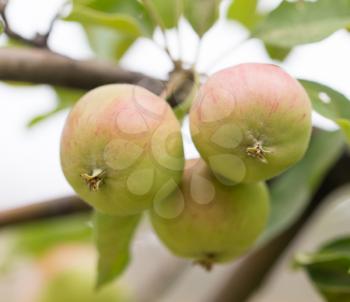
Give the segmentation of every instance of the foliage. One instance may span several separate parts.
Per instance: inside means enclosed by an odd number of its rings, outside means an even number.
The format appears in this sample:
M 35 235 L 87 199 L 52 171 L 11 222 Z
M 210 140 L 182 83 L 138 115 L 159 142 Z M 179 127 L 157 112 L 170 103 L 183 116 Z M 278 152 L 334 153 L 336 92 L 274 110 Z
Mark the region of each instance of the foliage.
M 13 265 L 17 262 L 18 258 L 29 258 L 36 259 L 41 257 L 54 248 L 62 244 L 71 243 L 91 243 L 93 235 L 92 229 L 89 223 L 91 214 L 73 214 L 67 216 L 43 219 L 33 222 L 20 224 L 8 229 L 3 232 L 3 235 L 9 235 L 9 249 L 4 258 L 0 264 L 0 271 L 7 271 L 11 269 Z
M 100 26 L 84 25 L 84 29 L 91 47 L 96 54 L 101 58 L 111 60 L 120 60 L 127 51 L 135 41 L 136 37 L 132 36 L 124 35 L 115 31 L 111 29 L 107 29 Z
M 198 35 L 201 37 L 210 29 L 218 18 L 219 14 L 219 10 L 220 0 L 184 0 L 184 15 Z
M 159 0 L 142 0 L 141 2 L 143 3 L 150 16 L 153 20 L 155 25 L 159 25 L 162 28 L 168 29 L 176 27 L 178 23 L 180 17 L 182 13 L 182 0 L 171 0 L 167 1 Z
M 119 276 L 127 266 L 130 256 L 129 246 L 133 236 L 136 227 L 140 219 L 140 215 L 123 217 L 121 216 L 110 216 L 96 212 L 94 221 L 95 237 L 96 246 L 99 254 L 98 269 L 97 287 L 101 287 Z
M 76 89 L 71 89 L 60 87 L 53 87 L 53 89 L 56 95 L 56 106 L 51 110 L 45 113 L 39 115 L 35 117 L 31 120 L 29 121 L 28 126 L 30 127 L 34 126 L 52 116 L 57 113 L 69 108 L 84 94 L 84 91 Z
M 91 25 L 98 25 L 113 29 L 125 34 L 133 36 L 140 36 L 142 31 L 142 30 L 137 23 L 133 18 L 127 15 L 119 14 L 111 14 L 91 9 L 91 8 L 76 4 L 74 4 L 73 9 L 70 14 L 66 19 L 68 21 L 75 21 L 79 22 L 83 24 L 85 23 Z
M 249 1 L 241 0 L 234 0 L 229 8 L 227 16 L 228 18 L 239 22 L 246 27 L 246 29 L 250 31 L 254 29 L 258 23 L 262 21 L 267 16 L 262 13 L 258 11 L 258 0 L 247 0 Z M 266 43 L 264 43 L 265 49 L 270 58 L 279 61 L 284 61 L 289 54 L 291 50 L 290 48 L 286 48 L 280 47 Z
M 315 130 L 308 150 L 305 156 L 299 163 L 275 180 L 272 183 L 270 192 L 271 196 L 271 213 L 268 226 L 261 240 L 262 244 L 282 232 L 292 225 L 297 220 L 308 205 L 313 195 L 319 187 L 327 173 L 337 160 L 343 150 L 344 143 L 340 132 L 327 132 L 319 130 Z M 327 147 L 332 146 L 332 148 Z
M 90 215 L 86 214 L 80 214 L 76 215 L 64 216 L 61 218 L 54 218 L 42 220 L 36 222 L 23 224 L 16 227 L 11 230 L 15 240 L 14 242 L 13 253 L 23 254 L 29 256 L 33 256 L 35 257 L 40 256 L 53 247 L 62 243 L 75 242 L 89 242 L 92 238 L 92 229 L 89 225 Z
M 291 49 L 297 45 L 311 43 L 320 41 L 340 29 L 345 28 L 350 25 L 350 2 L 347 0 L 334 1 L 330 0 L 306 1 L 296 1 L 292 2 L 284 0 L 277 8 L 267 14 L 260 12 L 257 6 L 258 0 L 233 0 L 228 10 L 228 18 L 239 22 L 247 28 L 251 32 L 252 36 L 261 40 L 264 44 L 268 54 L 271 58 L 282 62 L 288 55 Z
M 291 49 L 289 48 L 285 48 L 272 45 L 268 44 L 265 43 L 264 46 L 266 50 L 266 51 L 270 58 L 279 61 L 283 61 L 287 58 L 291 51 Z
M 235 20 L 239 22 L 247 28 L 250 29 L 258 22 L 261 17 L 257 10 L 258 0 L 234 0 L 229 7 L 227 15 L 229 19 L 231 19 Z
M 317 288 L 327 301 L 332 302 L 346 302 L 350 300 L 350 237 L 344 237 L 342 238 L 338 238 L 327 243 L 321 247 L 315 253 L 301 253 L 296 256 L 295 261 L 295 265 L 304 269 Z
M 283 1 L 280 6 L 268 15 L 253 31 L 253 35 L 267 43 L 272 45 L 284 48 L 288 48 L 303 44 L 320 41 L 340 29 L 344 28 L 350 24 L 350 2 L 347 0 L 319 0 L 315 2 L 307 1 L 297 1 L 291 2 L 287 1 Z
M 301 82 L 308 93 L 312 102 L 313 108 L 314 110 L 323 116 L 334 121 L 343 131 L 348 143 L 350 144 L 350 108 L 349 104 L 350 100 L 345 97 L 344 95 L 327 86 L 311 81 L 301 80 Z
M 92 50 L 98 58 L 120 61 L 137 39 L 144 38 L 152 40 L 156 29 L 160 29 L 165 41 L 167 31 L 177 28 L 182 17 L 187 20 L 200 39 L 213 27 L 220 17 L 221 0 L 72 0 L 72 9 L 63 21 L 80 23 L 85 32 Z M 318 129 L 314 132 L 310 147 L 304 159 L 291 169 L 274 180 L 271 185 L 272 210 L 269 225 L 260 242 L 266 242 L 293 224 L 300 216 L 321 184 L 326 174 L 334 164 L 343 150 L 345 139 L 350 145 L 350 105 L 347 97 L 334 89 L 310 80 L 300 80 L 310 97 L 314 110 L 323 116 L 333 121 L 340 127 L 341 131 L 327 132 Z M 242 24 L 248 32 L 249 39 L 258 39 L 264 46 L 269 56 L 275 60 L 284 61 L 295 46 L 322 41 L 338 30 L 350 28 L 350 0 L 284 1 L 276 8 L 268 12 L 260 12 L 258 0 L 231 0 L 227 12 L 223 17 Z M 127 266 L 130 258 L 130 246 L 133 235 L 140 219 L 140 216 L 124 217 L 113 217 L 96 213 L 94 221 L 95 241 L 99 254 L 97 286 L 102 286 L 121 274 Z M 306 269 L 311 279 L 329 301 L 349 301 L 349 238 L 343 238 L 321 247 L 319 251 L 313 254 L 305 254 L 297 258 L 298 265 Z M 39 256 L 50 248 L 62 242 L 73 241 L 89 241 L 93 230 L 87 225 L 88 215 L 82 215 L 42 221 L 17 227 L 14 231 L 15 238 L 13 254 L 20 253 L 35 257 Z M 53 87 L 57 100 L 55 108 L 34 118 L 29 122 L 29 126 L 35 125 L 58 112 L 71 107 L 85 91 L 57 87 Z M 197 78 L 190 92 L 174 110 L 180 121 L 186 116 L 192 104 L 192 100 L 197 91 Z M 180 64 L 172 58 L 167 44 L 164 49 L 177 68 Z M 8 46 L 19 46 L 18 41 L 13 38 L 8 38 Z
M 119 60 L 136 40 L 140 36 L 150 37 L 154 29 L 154 25 L 150 17 L 146 12 L 142 4 L 138 1 L 129 1 L 91 0 L 87 1 L 77 0 L 73 0 L 73 9 L 70 14 L 66 18 L 66 20 L 77 21 L 82 25 L 87 35 L 91 47 L 99 57 L 112 60 Z M 123 24 L 128 26 L 124 29 Z
M 86 8 L 97 14 L 101 14 L 106 17 L 121 16 L 127 17 L 133 25 L 138 28 L 138 32 L 146 36 L 150 36 L 154 28 L 152 21 L 149 15 L 147 14 L 141 1 L 131 1 L 119 0 L 115 1 L 109 0 L 72 0 L 73 4 L 73 8 L 72 12 L 74 12 L 74 5 L 77 5 L 83 9 Z M 103 26 L 104 18 L 99 20 L 99 25 Z M 115 28 L 116 31 L 123 31 L 123 28 Z M 89 26 L 91 24 L 88 22 Z

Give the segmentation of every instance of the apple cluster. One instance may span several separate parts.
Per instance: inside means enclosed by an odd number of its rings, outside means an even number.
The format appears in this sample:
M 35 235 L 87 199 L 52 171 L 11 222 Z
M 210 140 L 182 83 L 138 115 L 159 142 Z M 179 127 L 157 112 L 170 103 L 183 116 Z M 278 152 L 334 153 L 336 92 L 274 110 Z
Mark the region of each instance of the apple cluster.
M 68 116 L 61 139 L 61 162 L 64 175 L 78 195 L 98 211 L 115 216 L 135 215 L 147 210 L 154 229 L 161 241 L 176 255 L 191 259 L 209 269 L 213 264 L 230 261 L 244 254 L 255 242 L 266 226 L 269 215 L 269 193 L 265 181 L 278 175 L 299 161 L 306 152 L 311 134 L 311 105 L 307 94 L 301 85 L 278 66 L 266 64 L 243 64 L 216 72 L 200 87 L 190 111 L 190 124 L 192 139 L 202 158 L 185 161 L 180 124 L 169 105 L 162 98 L 139 86 L 119 84 L 102 86 L 89 92 L 79 100 Z

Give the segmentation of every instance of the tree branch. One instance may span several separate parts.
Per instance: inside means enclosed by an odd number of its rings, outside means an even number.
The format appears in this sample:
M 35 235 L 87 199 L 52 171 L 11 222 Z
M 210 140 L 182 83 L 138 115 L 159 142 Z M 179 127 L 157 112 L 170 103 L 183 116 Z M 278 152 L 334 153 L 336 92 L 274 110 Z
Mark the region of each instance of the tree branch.
M 12 209 L 0 211 L 0 227 L 13 225 L 13 224 L 29 222 L 30 221 L 34 221 L 38 219 L 55 217 L 78 212 L 91 210 L 91 208 L 77 196 L 71 196 L 49 200 Z
M 0 51 L 0 80 L 10 81 L 31 82 L 31 83 L 55 85 L 88 90 L 105 84 L 116 83 L 123 83 L 136 84 L 144 87 L 159 95 L 164 88 L 164 83 L 161 81 L 137 72 L 128 71 L 111 63 L 94 60 L 86 60 L 84 61 L 76 60 L 57 54 L 45 49 L 3 48 Z

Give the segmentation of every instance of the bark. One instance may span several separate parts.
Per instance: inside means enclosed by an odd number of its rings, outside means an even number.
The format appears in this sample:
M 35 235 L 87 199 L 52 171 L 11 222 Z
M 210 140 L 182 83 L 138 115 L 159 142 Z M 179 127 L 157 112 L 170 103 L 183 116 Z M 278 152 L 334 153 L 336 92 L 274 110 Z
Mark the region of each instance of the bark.
M 105 84 L 118 83 L 122 83 L 137 84 L 146 88 L 159 95 L 164 88 L 164 82 L 141 73 L 126 70 L 112 63 L 93 60 L 76 60 L 57 54 L 45 49 L 13 48 L 2 48 L 0 51 L 0 80 L 8 81 L 31 82 L 31 83 L 55 85 L 88 90 Z

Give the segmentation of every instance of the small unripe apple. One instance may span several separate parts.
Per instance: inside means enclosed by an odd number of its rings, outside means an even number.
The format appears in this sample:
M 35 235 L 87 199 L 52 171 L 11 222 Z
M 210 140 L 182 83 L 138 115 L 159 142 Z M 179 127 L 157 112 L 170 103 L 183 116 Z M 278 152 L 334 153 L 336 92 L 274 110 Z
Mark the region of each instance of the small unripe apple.
M 217 175 L 236 183 L 242 182 L 246 183 L 270 179 L 279 174 L 300 160 L 304 155 L 308 146 L 312 129 L 311 120 L 311 104 L 308 96 L 301 84 L 277 66 L 268 64 L 244 64 L 222 70 L 211 76 L 206 83 L 202 86 L 190 113 L 190 123 L 193 140 L 199 152 Z
M 179 188 L 152 209 L 150 214 L 153 227 L 161 241 L 177 256 L 191 259 L 209 269 L 213 264 L 225 262 L 235 259 L 247 251 L 254 243 L 265 227 L 269 212 L 269 195 L 265 183 L 243 184 L 227 186 L 217 180 L 207 165 L 203 160 L 187 161 L 184 176 Z
M 139 213 L 145 209 L 150 208 L 159 190 L 165 195 L 169 194 L 180 180 L 184 164 L 182 139 L 180 131 L 180 125 L 166 101 L 147 90 L 137 86 L 116 84 L 103 86 L 90 91 L 80 99 L 70 113 L 66 122 L 61 139 L 61 165 L 66 178 L 79 196 L 99 211 L 112 215 L 129 215 Z

